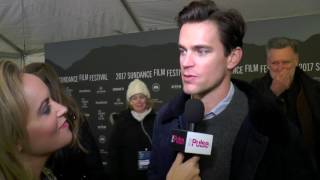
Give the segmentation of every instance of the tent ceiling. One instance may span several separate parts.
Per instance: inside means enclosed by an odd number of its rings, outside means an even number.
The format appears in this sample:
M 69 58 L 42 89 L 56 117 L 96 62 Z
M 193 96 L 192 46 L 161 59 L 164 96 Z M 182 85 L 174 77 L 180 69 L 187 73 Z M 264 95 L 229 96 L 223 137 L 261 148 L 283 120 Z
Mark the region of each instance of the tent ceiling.
M 177 12 L 191 0 L 0 0 L 0 56 L 10 56 L 21 53 L 30 54 L 37 52 L 42 51 L 45 43 L 99 37 L 144 31 L 168 29 L 177 27 L 174 21 Z M 216 0 L 217 4 L 223 7 L 234 8 L 238 9 L 244 16 L 246 21 L 251 21 L 308 15 L 313 14 L 320 14 L 320 0 L 227 0 Z

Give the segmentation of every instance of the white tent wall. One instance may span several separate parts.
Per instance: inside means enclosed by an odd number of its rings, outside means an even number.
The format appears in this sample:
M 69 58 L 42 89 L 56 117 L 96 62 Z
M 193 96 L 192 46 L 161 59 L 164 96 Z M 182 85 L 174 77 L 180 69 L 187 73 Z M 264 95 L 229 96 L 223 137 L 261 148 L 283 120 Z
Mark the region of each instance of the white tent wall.
M 45 56 L 44 52 L 40 52 L 42 53 L 37 53 L 26 56 L 24 59 L 20 58 L 13 58 L 5 57 L 1 57 L 1 54 L 0 57 L 0 61 L 3 60 L 9 60 L 16 63 L 17 64 L 21 67 L 28 64 L 36 62 L 45 62 Z
M 6 58 L 0 57 L 0 61 L 4 60 L 8 60 L 11 61 L 15 63 L 20 67 L 24 66 L 24 61 L 20 60 L 22 59 L 10 58 Z
M 31 54 L 25 57 L 25 65 L 35 62 L 45 62 L 45 54 L 44 52 L 40 52 L 40 53 Z
M 11 45 L 9 41 L 8 43 L 6 37 L 0 36 L 0 60 L 10 60 L 17 63 L 17 64 L 22 65 L 23 63 L 21 51 L 15 49 L 14 45 Z
M 24 55 L 27 64 L 28 63 L 33 61 L 44 60 L 37 55 L 32 54 L 43 53 L 44 44 L 49 43 L 91 38 L 102 37 L 154 30 L 158 30 L 171 29 L 176 27 L 174 19 L 178 11 L 191 0 L 62 0 L 0 0 L 0 57 L 19 58 Z M 243 14 L 246 21 L 249 22 L 272 19 L 302 16 L 316 14 L 320 14 L 320 0 L 219 0 L 214 1 L 221 7 L 233 8 L 237 9 Z

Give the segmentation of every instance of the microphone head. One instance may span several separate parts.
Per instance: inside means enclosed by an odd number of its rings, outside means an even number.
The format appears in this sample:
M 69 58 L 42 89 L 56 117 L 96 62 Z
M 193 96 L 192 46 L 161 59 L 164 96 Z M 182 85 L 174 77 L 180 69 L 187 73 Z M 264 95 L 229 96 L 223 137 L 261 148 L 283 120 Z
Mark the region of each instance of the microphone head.
M 203 119 L 204 111 L 204 107 L 203 102 L 197 99 L 190 99 L 186 102 L 184 111 L 183 115 L 183 117 L 189 124 L 192 123 L 196 123 L 202 120 Z

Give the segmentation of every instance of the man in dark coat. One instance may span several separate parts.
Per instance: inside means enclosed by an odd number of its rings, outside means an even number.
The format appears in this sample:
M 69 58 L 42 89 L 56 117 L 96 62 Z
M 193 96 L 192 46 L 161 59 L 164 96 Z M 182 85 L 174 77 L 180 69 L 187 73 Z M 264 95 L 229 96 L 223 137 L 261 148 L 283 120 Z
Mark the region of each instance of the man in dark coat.
M 297 42 L 291 39 L 284 37 L 277 37 L 269 40 L 266 48 L 267 60 L 267 64 L 269 71 L 264 77 L 253 80 L 252 84 L 258 89 L 258 91 L 264 94 L 270 99 L 274 99 L 285 115 L 286 115 L 288 123 L 291 124 L 291 136 L 297 136 L 303 139 L 304 144 L 308 150 L 315 167 L 320 171 L 320 110 L 319 112 L 320 104 L 320 82 L 317 81 L 311 78 L 298 67 L 299 60 L 298 47 Z
M 149 179 L 154 180 L 166 179 L 168 180 L 189 179 L 248 180 L 316 179 L 313 170 L 305 159 L 304 150 L 297 138 L 290 138 L 288 125 L 282 115 L 281 111 L 276 108 L 274 101 L 262 97 L 247 83 L 236 81 L 231 81 L 232 70 L 240 63 L 243 52 L 242 48 L 245 31 L 245 23 L 241 15 L 235 10 L 223 10 L 218 8 L 213 1 L 206 0 L 201 1 L 193 1 L 180 12 L 177 19 L 180 30 L 179 37 L 180 64 L 183 87 L 183 94 L 172 100 L 157 113 L 154 129 Z M 172 166 L 177 153 L 170 147 L 171 134 L 173 129 L 186 129 L 188 123 L 183 116 L 185 102 L 191 98 L 200 100 L 204 105 L 204 119 L 197 124 L 195 130 L 201 132 L 213 135 L 213 153 L 209 156 L 201 156 L 199 161 L 190 161 L 193 157 L 181 163 L 175 163 L 180 156 L 180 152 Z M 305 164 L 299 164 L 295 162 L 305 162 Z

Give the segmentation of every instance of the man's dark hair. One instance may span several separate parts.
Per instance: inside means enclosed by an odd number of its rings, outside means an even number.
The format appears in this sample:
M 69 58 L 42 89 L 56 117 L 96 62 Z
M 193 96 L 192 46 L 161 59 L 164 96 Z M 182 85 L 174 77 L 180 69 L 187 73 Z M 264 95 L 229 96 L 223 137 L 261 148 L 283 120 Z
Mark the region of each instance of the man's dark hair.
M 285 37 L 276 37 L 269 40 L 266 46 L 266 51 L 269 51 L 271 49 L 282 49 L 288 47 L 292 48 L 293 51 L 297 54 L 298 54 L 298 42 L 295 40 Z
M 229 55 L 231 51 L 237 47 L 243 47 L 243 39 L 246 30 L 246 26 L 243 18 L 241 14 L 237 10 L 233 9 L 223 10 L 218 8 L 214 1 L 208 0 L 202 0 L 200 1 L 194 1 L 189 4 L 182 9 L 179 13 L 176 19 L 179 27 L 180 28 L 186 23 L 200 22 L 204 21 L 209 20 L 217 24 L 220 36 L 219 38 L 224 46 L 224 52 L 225 56 Z

